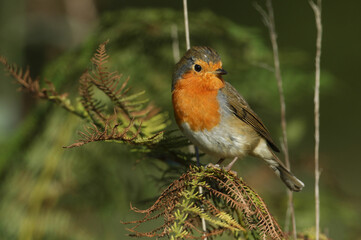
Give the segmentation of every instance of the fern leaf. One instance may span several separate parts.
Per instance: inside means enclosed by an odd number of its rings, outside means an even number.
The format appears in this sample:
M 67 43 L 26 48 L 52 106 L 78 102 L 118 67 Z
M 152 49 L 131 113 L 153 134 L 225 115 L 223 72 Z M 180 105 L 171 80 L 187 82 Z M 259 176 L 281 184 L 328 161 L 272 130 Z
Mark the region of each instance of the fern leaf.
M 95 99 L 94 96 L 93 85 L 90 80 L 89 74 L 88 73 L 84 73 L 80 78 L 79 83 L 79 93 L 81 97 L 81 102 L 84 108 L 92 119 L 93 121 L 96 125 L 100 125 L 99 120 L 103 124 L 104 124 L 107 118 L 105 117 L 103 113 L 104 105 L 101 101 Z
M 159 237 L 165 233 L 172 238 L 176 239 L 182 236 L 182 238 L 203 238 L 206 236 L 215 236 L 227 232 L 234 235 L 244 234 L 246 236 L 250 232 L 259 236 L 264 236 L 264 239 L 284 239 L 285 237 L 274 218 L 272 217 L 262 199 L 249 187 L 240 179 L 230 173 L 223 170 L 213 168 L 193 167 L 192 166 L 188 172 L 175 181 L 165 190 L 154 204 L 148 209 L 135 211 L 146 215 L 143 219 L 136 222 L 143 224 L 153 219 L 151 215 L 157 212 L 157 219 L 162 215 L 166 221 L 163 223 L 164 229 L 157 228 L 158 235 L 154 232 L 153 237 Z M 207 232 L 203 233 L 200 221 L 202 217 L 207 223 Z M 140 224 L 131 229 L 135 236 L 145 236 L 142 232 L 136 231 Z M 246 224 L 235 217 L 234 212 L 240 213 Z M 198 192 L 198 186 L 203 186 L 203 195 Z M 196 231 L 200 236 L 195 235 Z
M 86 119 L 88 116 L 85 112 L 78 109 L 73 106 L 70 100 L 67 93 L 60 94 L 56 91 L 55 87 L 52 82 L 45 80 L 46 87 L 42 88 L 40 87 L 39 78 L 33 79 L 30 75 L 30 71 L 28 67 L 25 71 L 14 64 L 10 65 L 5 57 L 0 56 L 0 63 L 5 67 L 5 71 L 10 74 L 11 77 L 14 78 L 19 85 L 21 90 L 29 93 L 33 96 L 42 99 L 48 100 L 57 104 L 65 109 L 70 112 L 82 118 Z

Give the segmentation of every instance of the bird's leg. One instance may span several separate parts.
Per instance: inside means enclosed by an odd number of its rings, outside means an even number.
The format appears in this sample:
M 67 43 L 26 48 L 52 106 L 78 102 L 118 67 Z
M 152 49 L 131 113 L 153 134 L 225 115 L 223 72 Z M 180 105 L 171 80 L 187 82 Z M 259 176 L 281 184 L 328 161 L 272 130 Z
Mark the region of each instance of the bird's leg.
M 211 167 L 220 168 L 220 164 L 226 159 L 224 158 L 220 158 L 216 164 L 214 164 L 210 163 L 205 166 L 207 167 Z
M 230 171 L 235 162 L 237 161 L 238 157 L 235 157 L 224 169 L 228 171 Z
M 220 158 L 216 164 L 216 165 L 220 166 L 223 162 L 225 159 L 226 158 Z
M 235 157 L 232 161 L 231 163 L 230 163 L 225 167 L 223 169 L 231 173 L 236 176 L 237 176 L 237 172 L 231 170 L 232 167 L 235 162 L 237 161 L 238 157 Z M 220 164 L 222 164 L 225 159 L 226 158 L 221 158 L 215 165 L 211 163 L 207 164 L 207 167 L 212 167 L 220 169 Z

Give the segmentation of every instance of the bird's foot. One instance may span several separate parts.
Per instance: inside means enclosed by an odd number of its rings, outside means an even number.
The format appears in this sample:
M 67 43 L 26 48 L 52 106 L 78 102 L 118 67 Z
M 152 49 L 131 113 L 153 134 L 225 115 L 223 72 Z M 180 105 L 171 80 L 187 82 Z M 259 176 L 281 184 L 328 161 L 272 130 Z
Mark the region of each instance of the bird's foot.
M 205 166 L 208 168 L 212 168 L 210 167 L 214 168 L 221 169 L 220 165 L 218 164 L 217 164 L 210 163 Z
M 235 162 L 237 161 L 238 157 L 235 157 L 225 168 L 225 170 L 230 171 Z
M 224 169 L 225 170 L 231 174 L 235 176 L 239 175 L 238 174 L 237 172 L 229 169 L 228 170 L 226 166 Z
M 232 174 L 232 175 L 237 176 L 237 172 L 232 170 L 231 169 L 232 166 L 227 165 L 226 167 L 222 167 L 218 164 L 216 164 L 210 163 L 205 166 L 208 168 L 213 168 L 222 169 Z
M 227 166 L 223 168 L 225 170 L 236 176 L 237 176 L 237 172 L 232 170 L 231 169 L 235 162 L 237 161 L 238 157 L 235 157 Z

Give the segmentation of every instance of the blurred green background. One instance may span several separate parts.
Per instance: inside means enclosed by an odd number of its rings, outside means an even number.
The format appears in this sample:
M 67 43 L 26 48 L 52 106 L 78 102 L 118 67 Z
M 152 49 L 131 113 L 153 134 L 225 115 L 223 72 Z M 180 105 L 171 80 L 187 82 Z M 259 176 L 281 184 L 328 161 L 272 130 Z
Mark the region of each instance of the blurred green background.
M 155 180 L 161 175 L 164 164 L 131 152 L 123 145 L 107 143 L 93 143 L 80 148 L 67 150 L 61 147 L 73 143 L 77 138 L 76 132 L 85 123 L 58 107 L 33 99 L 26 94 L 17 92 L 18 86 L 0 69 L 0 239 L 127 239 L 125 227 L 120 221 L 134 220 L 140 217 L 128 210 L 130 202 L 139 208 L 146 208 L 161 192 L 164 183 Z M 40 76 L 52 81 L 63 92 L 77 93 L 77 79 L 90 65 L 90 57 L 101 42 L 109 39 L 108 51 L 112 69 L 131 77 L 130 84 L 136 90 L 146 90 L 149 99 L 169 114 L 171 122 L 169 129 L 175 129 L 170 98 L 171 73 L 174 65 L 172 28 L 177 30 L 181 56 L 185 48 L 182 1 L 51 0 L 0 0 L 0 54 L 22 67 L 30 66 L 32 77 Z M 331 239 L 361 239 L 361 197 L 359 172 L 361 168 L 360 142 L 361 102 L 360 96 L 359 57 L 361 37 L 359 11 L 361 3 L 343 4 L 338 1 L 323 1 L 323 40 L 321 88 L 321 142 L 320 155 L 322 172 L 321 179 L 321 228 Z M 223 59 L 223 66 L 229 73 L 226 77 L 246 98 L 268 127 L 277 142 L 281 135 L 278 93 L 273 73 L 263 67 L 273 65 L 268 33 L 251 1 L 203 1 L 189 1 L 191 45 L 208 45 L 216 49 Z M 290 155 L 293 172 L 306 183 L 306 189 L 294 195 L 298 231 L 311 231 L 314 225 L 313 148 L 313 97 L 315 41 L 316 33 L 313 13 L 307 1 L 274 2 L 274 7 L 286 99 Z M 238 162 L 235 170 L 263 197 L 280 224 L 284 227 L 287 202 L 285 187 L 260 160 L 246 159 Z M 203 163 L 216 160 L 206 156 L 201 159 Z

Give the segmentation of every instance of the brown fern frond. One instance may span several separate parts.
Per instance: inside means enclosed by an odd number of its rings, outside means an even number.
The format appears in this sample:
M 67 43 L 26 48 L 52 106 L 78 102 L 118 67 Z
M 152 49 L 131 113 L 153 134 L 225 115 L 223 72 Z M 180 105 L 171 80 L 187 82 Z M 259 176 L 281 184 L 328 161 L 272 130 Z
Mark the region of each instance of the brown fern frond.
M 50 81 L 45 81 L 49 88 L 40 88 L 39 79 L 40 78 L 33 79 L 30 75 L 30 71 L 28 67 L 27 67 L 25 71 L 14 64 L 9 64 L 6 58 L 1 56 L 0 57 L 0 63 L 4 64 L 5 69 L 17 82 L 21 86 L 21 90 L 23 90 L 39 98 L 54 100 L 49 97 L 56 96 L 61 96 L 61 95 L 57 93 L 54 86 Z M 66 95 L 65 95 L 61 97 L 66 97 Z
M 153 205 L 149 208 L 145 210 L 141 210 L 131 206 L 131 210 L 136 211 L 134 212 L 145 214 L 152 213 L 156 211 L 161 208 L 163 204 L 167 202 L 171 205 L 175 205 L 174 201 L 172 201 L 168 202 L 169 199 L 176 199 L 178 198 L 177 194 L 185 189 L 186 185 L 185 184 L 187 181 L 189 177 L 187 174 L 183 174 L 180 178 L 172 183 L 162 192 L 160 196 Z
M 163 230 L 165 229 L 169 226 L 163 225 L 162 226 L 149 232 L 139 232 L 133 229 L 127 229 L 128 231 L 133 232 L 133 234 L 129 234 L 129 236 L 134 237 L 140 237 L 157 238 L 161 238 L 167 235 L 167 232 Z M 159 231 L 162 230 L 162 232 L 158 233 L 156 232 Z
M 140 131 L 140 127 L 133 133 L 131 130 L 134 124 L 134 119 L 130 121 L 127 127 L 119 129 L 119 124 L 113 124 L 112 119 L 107 119 L 103 130 L 100 129 L 94 124 L 92 122 L 90 126 L 84 127 L 84 131 L 78 133 L 81 137 L 78 142 L 64 148 L 69 148 L 78 147 L 91 142 L 102 141 L 113 141 L 132 142 L 139 135 Z
M 142 237 L 155 236 L 159 237 L 165 235 L 169 236 L 177 232 L 179 238 L 192 239 L 198 239 L 220 235 L 226 232 L 230 234 L 235 232 L 244 233 L 248 231 L 253 232 L 257 236 L 267 239 L 284 239 L 285 237 L 282 231 L 275 220 L 271 215 L 262 199 L 240 179 L 234 175 L 221 169 L 197 167 L 191 167 L 190 170 L 175 181 L 166 188 L 154 204 L 149 208 L 145 210 L 141 210 L 131 207 L 133 211 L 146 215 L 140 220 L 124 223 L 125 224 L 137 224 L 132 229 L 133 236 Z M 140 225 L 158 218 L 163 216 L 164 220 L 164 224 L 153 231 L 145 233 L 139 232 L 137 229 Z M 207 221 L 207 231 L 204 235 L 201 225 L 201 217 Z M 242 220 L 236 219 L 234 213 L 240 213 L 242 216 Z M 198 189 L 201 185 L 203 189 L 203 194 L 199 194 Z
M 91 60 L 94 66 L 92 70 L 88 73 L 91 80 L 94 85 L 108 96 L 109 98 L 116 107 L 120 108 L 128 120 L 135 118 L 144 118 L 146 114 L 151 110 L 143 106 L 148 100 L 137 100 L 145 92 L 140 92 L 130 95 L 129 94 L 130 89 L 127 85 L 129 77 L 123 81 L 122 80 L 123 75 L 115 71 L 111 72 L 107 69 L 109 68 L 105 65 L 108 61 L 109 56 L 107 55 L 106 48 L 108 41 L 99 45 L 99 46 Z
M 228 179 L 227 184 L 228 188 L 232 190 L 230 192 L 233 197 L 237 197 L 239 199 L 244 199 L 246 203 L 247 207 L 244 212 L 245 218 L 249 228 L 252 229 L 257 229 L 260 233 L 268 236 L 272 239 L 284 239 L 285 237 L 282 231 L 277 222 L 273 217 L 266 206 L 262 198 L 256 193 L 240 179 L 236 178 L 237 179 Z M 238 192 L 233 190 L 238 189 Z
M 212 179 L 218 182 L 219 185 L 226 194 L 220 192 L 216 190 L 209 190 L 213 193 L 219 197 L 222 197 L 230 206 L 242 209 L 245 219 L 249 229 L 257 229 L 261 234 L 265 234 L 273 239 L 283 239 L 284 235 L 281 230 L 279 226 L 268 210 L 263 200 L 249 187 L 240 179 L 224 175 L 228 178 L 224 179 L 217 178 L 214 176 L 208 176 Z
M 86 72 L 80 77 L 79 84 L 79 93 L 81 97 L 81 102 L 84 108 L 92 119 L 94 123 L 98 123 L 100 121 L 103 125 L 107 119 L 103 112 L 104 106 L 104 105 L 101 101 L 94 98 L 93 84 L 91 82 L 89 74 Z
M 123 143 L 130 143 L 136 145 L 143 145 L 147 147 L 151 147 L 151 145 L 160 141 L 163 135 L 163 130 L 166 125 L 166 114 L 159 114 L 159 110 L 150 104 L 145 106 L 144 101 L 137 98 L 145 92 L 129 95 L 128 78 L 121 82 L 122 75 L 115 71 L 112 72 L 108 70 L 107 64 L 109 57 L 106 52 L 106 46 L 107 42 L 101 43 L 91 60 L 94 66 L 92 70 L 86 72 L 80 77 L 79 84 L 80 105 L 73 106 L 68 98 L 67 94 L 59 94 L 56 90 L 54 85 L 49 81 L 45 80 L 45 87 L 40 88 L 39 78 L 31 79 L 29 68 L 25 71 L 15 65 L 10 65 L 4 57 L 0 57 L 0 61 L 4 66 L 6 70 L 16 81 L 21 86 L 22 90 L 29 92 L 36 97 L 54 102 L 72 113 L 77 115 L 91 123 L 91 127 L 87 127 L 85 131 L 79 133 L 82 138 L 77 142 L 67 147 L 75 147 L 96 141 L 115 141 Z M 117 110 L 113 115 L 106 111 L 105 104 L 94 96 L 94 91 L 99 90 L 106 94 L 113 104 L 113 108 Z
M 103 128 L 99 128 L 96 124 L 92 123 L 88 126 L 84 127 L 84 131 L 80 131 L 79 134 L 81 138 L 75 143 L 63 148 L 69 148 L 78 147 L 88 143 L 100 141 L 113 141 L 127 143 L 136 145 L 137 144 L 141 144 L 152 143 L 153 139 L 155 139 L 163 133 L 159 132 L 149 137 L 140 137 L 142 126 L 141 121 L 135 128 L 135 119 L 132 119 L 126 127 L 120 126 L 119 123 L 112 123 L 116 121 L 110 117 L 106 121 Z
M 107 41 L 101 44 L 100 44 L 94 55 L 91 60 L 94 66 L 94 68 L 88 73 L 91 79 L 93 84 L 107 95 L 114 104 L 121 109 L 126 114 L 129 119 L 132 119 L 133 117 L 130 110 L 126 105 L 126 101 L 122 100 L 124 96 L 129 90 L 125 88 L 130 78 L 127 78 L 122 84 L 121 81 L 122 75 L 117 72 L 109 72 L 108 67 L 105 65 L 108 61 L 109 56 L 107 54 L 106 49 Z
M 55 103 L 59 105 L 68 111 L 83 118 L 87 118 L 87 114 L 73 106 L 68 98 L 68 93 L 59 94 L 56 90 L 54 84 L 46 79 L 44 80 L 46 87 L 40 88 L 40 82 L 39 78 L 33 79 L 30 75 L 30 71 L 28 67 L 25 71 L 14 64 L 9 64 L 5 57 L 0 56 L 0 63 L 4 65 L 6 72 L 10 74 L 20 86 L 20 90 L 30 93 L 33 96 L 41 99 L 45 99 Z
M 209 237 L 222 235 L 222 233 L 223 233 L 228 230 L 225 228 L 218 228 L 220 229 L 215 229 L 208 232 L 201 237 L 202 239 L 209 238 Z

